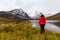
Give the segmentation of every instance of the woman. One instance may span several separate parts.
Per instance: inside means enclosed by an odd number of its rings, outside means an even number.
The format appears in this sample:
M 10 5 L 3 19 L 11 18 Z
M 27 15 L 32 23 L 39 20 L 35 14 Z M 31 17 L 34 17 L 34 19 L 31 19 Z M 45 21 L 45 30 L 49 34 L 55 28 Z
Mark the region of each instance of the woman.
M 44 15 L 42 14 L 39 19 L 39 24 L 41 28 L 41 33 L 44 33 L 45 32 L 44 29 L 46 23 L 46 19 Z

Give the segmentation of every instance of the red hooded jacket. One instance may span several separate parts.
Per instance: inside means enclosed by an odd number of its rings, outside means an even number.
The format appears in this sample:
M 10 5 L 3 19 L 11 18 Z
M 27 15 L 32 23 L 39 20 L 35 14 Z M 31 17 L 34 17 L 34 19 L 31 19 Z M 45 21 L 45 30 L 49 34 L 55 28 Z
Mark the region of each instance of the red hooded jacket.
M 42 25 L 46 24 L 46 18 L 44 17 L 40 17 L 39 20 L 39 24 L 44 24 Z

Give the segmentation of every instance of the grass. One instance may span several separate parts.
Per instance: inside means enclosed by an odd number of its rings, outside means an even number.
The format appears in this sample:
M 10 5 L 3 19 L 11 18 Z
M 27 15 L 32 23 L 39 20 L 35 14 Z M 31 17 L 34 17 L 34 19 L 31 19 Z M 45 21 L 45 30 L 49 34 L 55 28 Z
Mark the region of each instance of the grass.
M 5 24 L 0 24 L 0 40 L 60 40 L 60 34 L 58 33 L 50 32 L 47 30 L 46 29 L 44 34 L 41 34 L 40 31 L 40 27 L 32 28 L 32 24 L 27 22 L 22 22 L 17 24 L 13 23 Z
M 11 18 L 1 18 L 0 16 L 0 22 L 5 22 L 9 23 L 10 21 L 10 23 L 15 22 L 15 20 Z

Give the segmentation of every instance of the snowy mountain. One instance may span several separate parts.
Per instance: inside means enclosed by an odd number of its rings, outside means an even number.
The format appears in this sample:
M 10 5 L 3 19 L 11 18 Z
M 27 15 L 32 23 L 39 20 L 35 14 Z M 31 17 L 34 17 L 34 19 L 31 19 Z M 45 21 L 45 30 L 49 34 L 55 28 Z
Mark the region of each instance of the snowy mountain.
M 36 12 L 33 14 L 34 15 L 30 17 L 33 19 L 39 19 L 42 13 L 40 12 Z
M 26 22 L 26 19 L 30 19 L 30 18 L 26 12 L 24 11 L 22 10 L 24 9 L 14 9 L 10 11 L 0 11 L 0 17 L 7 18 L 12 18 L 16 20 L 16 22 L 19 22 L 25 20 Z
M 30 18 L 26 12 L 24 11 L 22 10 L 24 9 L 19 8 L 21 9 L 15 9 L 9 12 L 15 16 L 17 16 L 21 18 L 28 19 Z

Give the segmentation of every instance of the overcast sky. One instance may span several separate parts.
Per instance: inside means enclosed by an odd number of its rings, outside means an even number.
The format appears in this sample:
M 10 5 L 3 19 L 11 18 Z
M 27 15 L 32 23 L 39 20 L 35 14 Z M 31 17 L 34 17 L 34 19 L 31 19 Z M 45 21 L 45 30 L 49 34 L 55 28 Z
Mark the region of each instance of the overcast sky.
M 17 8 L 21 8 L 27 12 L 28 13 L 30 13 L 30 15 L 34 15 L 35 11 L 39 11 L 44 13 L 46 15 L 51 14 L 55 14 L 55 13 L 60 11 L 60 0 L 0 0 L 0 11 L 5 10 L 3 11 L 7 10 L 11 10 Z

